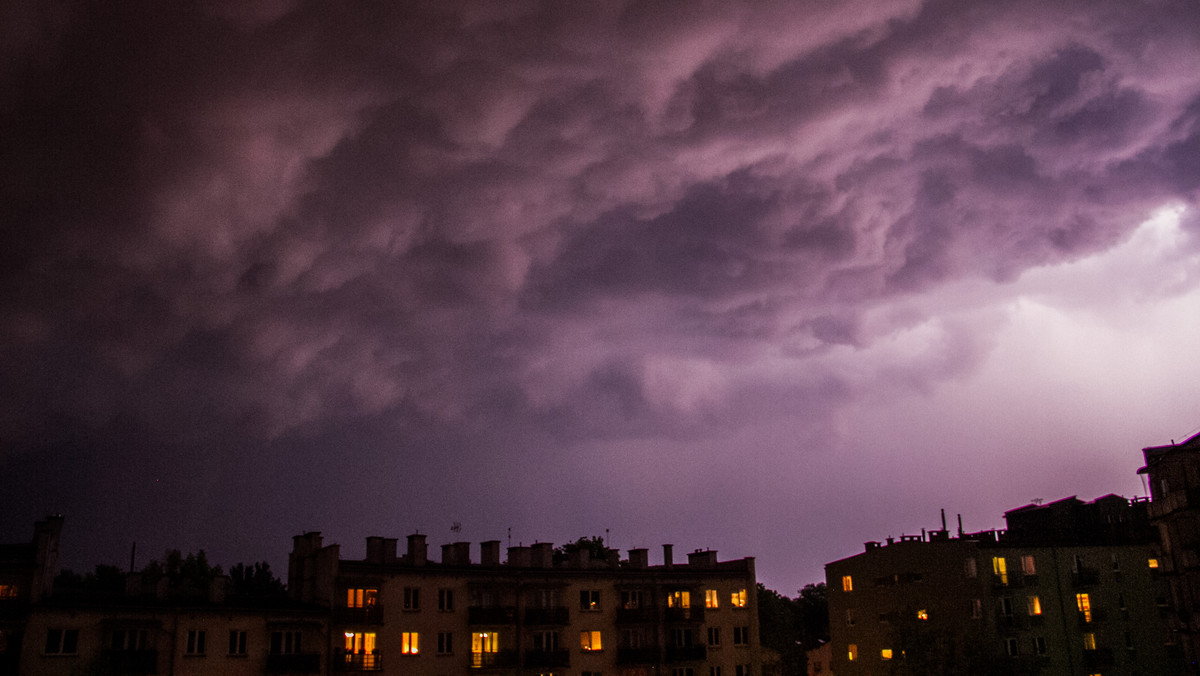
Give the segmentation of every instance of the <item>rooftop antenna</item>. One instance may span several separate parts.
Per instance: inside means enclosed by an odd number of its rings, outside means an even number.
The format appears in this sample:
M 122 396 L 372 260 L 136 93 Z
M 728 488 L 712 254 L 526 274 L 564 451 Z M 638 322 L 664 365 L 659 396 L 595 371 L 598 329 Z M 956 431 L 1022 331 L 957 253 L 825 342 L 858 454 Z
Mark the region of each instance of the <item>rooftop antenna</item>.
M 941 519 L 941 530 L 944 531 L 947 529 L 945 511 L 943 507 L 940 511 Z
M 451 532 L 456 534 L 461 532 L 462 527 L 460 522 L 455 521 L 450 528 Z
M 507 547 L 511 547 L 511 528 L 510 526 L 507 530 Z

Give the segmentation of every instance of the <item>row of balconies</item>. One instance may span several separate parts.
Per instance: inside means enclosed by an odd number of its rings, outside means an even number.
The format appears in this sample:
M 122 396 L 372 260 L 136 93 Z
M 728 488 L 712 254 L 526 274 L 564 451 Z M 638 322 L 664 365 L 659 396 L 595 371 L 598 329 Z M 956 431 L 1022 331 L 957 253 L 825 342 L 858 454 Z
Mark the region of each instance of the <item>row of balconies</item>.
M 616 623 L 653 623 L 658 621 L 699 623 L 705 620 L 705 608 L 669 608 L 643 607 L 630 609 L 617 608 Z M 514 606 L 482 607 L 468 607 L 468 625 L 500 625 L 515 624 L 518 616 L 517 610 Z M 555 625 L 564 626 L 570 624 L 569 611 L 565 606 L 551 608 L 526 608 L 523 617 L 525 625 Z
M 508 668 L 520 665 L 532 669 L 548 669 L 570 667 L 570 650 L 529 650 L 520 655 L 517 651 L 502 651 L 487 653 L 472 653 L 472 668 Z M 616 662 L 620 665 L 653 665 L 661 661 L 669 664 L 693 661 L 704 661 L 707 657 L 707 648 L 703 645 L 679 646 L 668 646 L 663 653 L 657 645 L 634 648 L 617 647 Z M 317 673 L 319 669 L 319 655 L 275 655 L 268 663 L 267 673 Z M 365 654 L 345 654 L 345 659 L 336 666 L 339 671 L 377 671 L 383 668 L 382 656 L 377 653 Z M 152 670 L 138 673 L 154 674 Z

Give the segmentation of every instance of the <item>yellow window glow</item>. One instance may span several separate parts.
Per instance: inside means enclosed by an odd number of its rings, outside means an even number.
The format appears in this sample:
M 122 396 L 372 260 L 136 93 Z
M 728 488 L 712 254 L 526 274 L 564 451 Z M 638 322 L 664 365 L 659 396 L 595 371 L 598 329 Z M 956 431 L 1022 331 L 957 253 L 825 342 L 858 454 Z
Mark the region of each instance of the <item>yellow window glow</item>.
M 8 584 L 0 584 L 0 599 L 15 599 L 18 595 L 18 589 L 16 585 Z
M 858 652 L 856 644 L 848 644 L 848 661 L 855 661 L 857 658 L 857 652 Z
M 402 645 L 401 650 L 402 654 L 419 654 L 419 636 L 418 632 L 402 632 Z
M 1149 558 L 1148 561 L 1148 568 L 1155 569 L 1159 567 L 1159 563 L 1157 558 Z
M 993 572 L 999 579 L 999 583 L 1003 585 L 1008 585 L 1008 576 L 1007 563 L 1005 557 L 993 557 L 992 560 L 993 568 Z
M 1092 618 L 1089 595 L 1086 593 L 1076 593 L 1076 599 L 1078 612 L 1082 614 L 1084 622 L 1091 622 Z
M 1083 635 L 1084 650 L 1096 650 L 1096 641 L 1094 633 L 1088 632 Z
M 690 608 L 690 591 L 674 591 L 668 598 L 668 607 L 673 608 Z
M 1028 596 L 1028 614 L 1031 616 L 1041 615 L 1042 613 L 1039 595 Z
M 747 603 L 747 592 L 744 588 L 732 593 L 731 598 L 731 603 L 733 607 L 740 608 L 746 607 Z
M 917 619 L 924 621 L 928 620 L 928 612 L 924 609 L 919 609 L 916 614 Z
M 707 589 L 705 592 L 705 608 L 714 609 L 718 608 L 718 592 L 714 589 Z
M 597 630 L 591 631 L 581 631 L 581 648 L 585 651 L 597 651 L 602 650 L 601 632 Z
M 881 658 L 884 660 L 891 660 L 893 656 L 893 650 L 890 648 L 885 648 L 881 650 Z
M 842 587 L 844 592 L 849 592 L 853 590 L 852 576 L 848 575 L 842 576 Z

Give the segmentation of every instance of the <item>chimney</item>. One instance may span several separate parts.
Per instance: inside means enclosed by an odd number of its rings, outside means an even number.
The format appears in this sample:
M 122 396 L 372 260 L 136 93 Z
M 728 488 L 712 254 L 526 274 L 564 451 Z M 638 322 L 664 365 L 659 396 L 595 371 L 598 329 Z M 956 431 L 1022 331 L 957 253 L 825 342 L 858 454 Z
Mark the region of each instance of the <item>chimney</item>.
M 210 603 L 217 604 L 223 604 L 225 603 L 231 578 L 225 575 L 217 575 L 210 581 L 208 591 L 208 599 Z
M 416 566 L 424 566 L 427 561 L 427 553 L 426 536 L 423 534 L 416 533 L 408 535 L 408 546 L 407 561 L 409 565 Z
M 366 539 L 366 556 L 365 560 L 367 563 L 382 564 L 384 555 L 384 538 L 377 536 L 368 536 Z
M 628 556 L 628 566 L 633 569 L 646 569 L 648 566 L 648 549 L 644 548 L 629 549 Z
M 397 563 L 397 554 L 398 538 L 383 538 L 383 563 L 387 565 L 393 565 Z
M 481 550 L 480 562 L 482 566 L 490 566 L 494 567 L 500 565 L 500 541 L 496 540 L 489 540 L 480 543 L 480 552 Z
M 568 555 L 568 564 L 570 568 L 587 569 L 590 564 L 590 550 L 586 548 L 581 547 Z
M 465 566 L 470 565 L 470 542 L 457 542 L 442 545 L 442 564 L 449 566 Z
M 531 565 L 536 568 L 553 568 L 553 543 L 545 542 L 547 543 L 536 542 L 531 546 L 532 554 Z
M 668 568 L 673 567 L 673 544 L 662 544 L 663 552 L 663 565 Z
M 710 569 L 716 567 L 717 555 L 717 551 L 708 550 L 708 551 L 697 549 L 688 555 L 688 567 Z
M 523 546 L 517 546 L 513 547 L 508 547 L 508 553 L 507 564 L 512 567 L 530 567 L 530 548 Z

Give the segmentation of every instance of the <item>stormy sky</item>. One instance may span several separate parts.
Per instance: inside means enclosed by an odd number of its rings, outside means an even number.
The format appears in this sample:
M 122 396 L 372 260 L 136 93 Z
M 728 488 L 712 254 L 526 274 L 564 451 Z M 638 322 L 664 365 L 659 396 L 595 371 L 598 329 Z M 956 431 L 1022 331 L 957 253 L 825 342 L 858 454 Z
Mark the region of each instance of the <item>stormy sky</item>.
M 1002 513 L 1037 498 L 1141 496 L 1140 448 L 1182 439 L 1200 427 L 1200 4 L 1187 0 L 1041 1 L 317 3 L 270 0 L 258 3 L 14 2 L 0 12 L 0 515 L 2 540 L 25 541 L 39 516 L 65 514 L 64 564 L 126 563 L 134 541 L 142 562 L 169 547 L 206 550 L 217 563 L 266 559 L 282 572 L 293 534 L 319 529 L 348 556 L 362 556 L 364 536 L 427 533 L 432 547 L 455 540 L 554 541 L 607 533 L 616 547 L 714 548 L 723 557 L 757 556 L 760 581 L 789 595 L 868 541 L 938 527 L 940 508 L 971 531 L 1003 526 Z

